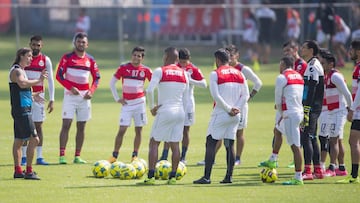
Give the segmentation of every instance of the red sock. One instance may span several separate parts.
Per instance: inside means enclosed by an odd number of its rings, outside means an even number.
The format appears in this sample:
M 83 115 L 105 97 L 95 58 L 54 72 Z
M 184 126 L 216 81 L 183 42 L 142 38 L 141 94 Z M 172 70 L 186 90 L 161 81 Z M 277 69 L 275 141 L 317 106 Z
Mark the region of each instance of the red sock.
M 310 165 L 305 165 L 305 173 L 306 173 L 310 174 L 311 172 L 311 165 L 309 164 Z
M 80 156 L 81 150 L 82 149 L 76 149 L 75 154 L 75 156 Z
M 27 174 L 32 173 L 33 169 L 32 171 L 32 166 L 27 166 L 26 168 L 26 172 Z
M 60 147 L 60 156 L 65 156 L 65 147 Z
M 16 174 L 21 174 L 22 172 L 22 167 L 20 166 L 15 166 L 14 169 Z

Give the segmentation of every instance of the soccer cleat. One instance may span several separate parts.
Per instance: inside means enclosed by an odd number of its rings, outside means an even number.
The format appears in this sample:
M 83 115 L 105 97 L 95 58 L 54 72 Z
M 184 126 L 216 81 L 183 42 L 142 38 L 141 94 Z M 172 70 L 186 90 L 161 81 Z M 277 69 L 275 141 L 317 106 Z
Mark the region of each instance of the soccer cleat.
M 267 167 L 271 169 L 279 167 L 278 166 L 278 162 L 276 161 L 272 161 L 268 160 L 266 161 L 260 162 L 258 166 L 259 167 Z
M 290 163 L 289 163 L 287 167 L 290 168 L 295 168 L 295 164 L 296 163 L 292 162 Z
M 302 174 L 303 180 L 313 180 L 314 178 L 312 173 L 304 173 Z
M 205 165 L 205 160 L 203 160 L 198 162 L 197 161 L 197 165 Z M 215 163 L 214 161 L 213 165 L 217 164 Z
M 187 161 L 185 159 L 181 159 L 180 162 L 182 162 L 185 166 L 187 163 Z
M 139 185 L 155 185 L 155 177 L 151 177 L 153 178 L 148 179 L 150 178 L 146 178 L 143 182 L 136 183 Z
M 50 164 L 43 159 L 45 158 L 37 158 L 36 163 L 38 165 L 48 165 Z
M 21 165 L 24 166 L 28 163 L 27 162 L 26 157 L 22 157 L 21 160 Z
M 14 172 L 13 178 L 15 179 L 20 178 L 24 178 L 25 174 L 25 171 L 21 172 L 23 173 L 18 173 Z
M 349 173 L 345 170 L 343 171 L 337 168 L 338 169 L 335 169 L 336 176 L 347 176 L 348 174 Z
M 225 176 L 225 177 L 221 182 L 220 180 L 220 184 L 227 184 L 232 183 L 232 178 L 227 176 Z
M 205 179 L 207 178 L 203 177 L 197 180 L 193 181 L 193 184 L 210 184 L 211 183 L 210 179 Z
M 116 158 L 112 156 L 108 159 L 109 164 L 110 163 L 113 163 L 117 161 L 117 158 Z
M 176 183 L 176 179 L 177 178 L 174 177 L 170 178 L 167 182 L 168 185 L 175 185 Z
M 40 178 L 41 177 L 37 176 L 36 172 L 31 172 L 33 173 L 26 173 L 24 177 L 24 179 L 33 180 L 40 180 Z
M 235 161 L 234 165 L 236 165 L 236 166 L 241 164 L 241 161 L 239 159 Z
M 314 171 L 314 176 L 313 174 L 314 178 L 319 179 L 323 179 L 325 176 L 325 172 L 320 168 L 316 168 Z
M 304 182 L 302 180 L 292 179 L 291 180 L 283 182 L 282 185 L 304 185 Z
M 79 156 L 75 156 L 74 161 L 73 159 L 73 163 L 78 164 L 83 164 L 88 163 L 84 160 L 80 158 L 82 157 Z
M 335 171 L 329 170 L 331 169 L 326 169 L 325 174 L 326 177 L 332 177 L 336 176 L 336 175 Z
M 360 183 L 360 179 L 359 176 L 355 178 L 353 178 L 350 174 L 350 176 L 344 179 L 338 181 L 335 183 L 346 184 L 358 184 Z
M 60 156 L 59 159 L 59 164 L 67 164 L 67 162 L 65 156 Z

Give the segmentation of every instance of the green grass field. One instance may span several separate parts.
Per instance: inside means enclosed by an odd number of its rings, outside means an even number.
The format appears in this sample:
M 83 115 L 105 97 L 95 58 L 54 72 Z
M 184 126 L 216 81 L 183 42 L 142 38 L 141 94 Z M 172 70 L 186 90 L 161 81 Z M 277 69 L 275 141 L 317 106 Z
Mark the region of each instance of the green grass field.
M 12 119 L 10 115 L 10 109 L 8 83 L 8 70 L 13 61 L 16 50 L 14 36 L 0 36 L 0 113 L 0 202 L 153 202 L 359 202 L 359 195 L 360 185 L 339 185 L 334 183 L 342 177 L 329 178 L 307 182 L 302 186 L 282 186 L 281 182 L 293 177 L 294 170 L 286 167 L 293 158 L 289 147 L 284 140 L 280 155 L 278 172 L 280 180 L 273 184 L 264 184 L 260 181 L 258 163 L 268 158 L 271 152 L 272 131 L 273 127 L 275 112 L 273 108 L 274 81 L 278 71 L 277 61 L 280 56 L 273 56 L 273 64 L 263 65 L 258 73 L 264 84 L 257 96 L 249 103 L 249 116 L 248 127 L 245 131 L 246 142 L 241 165 L 234 169 L 233 184 L 227 185 L 218 184 L 226 172 L 225 151 L 222 147 L 217 156 L 212 175 L 212 184 L 204 186 L 191 183 L 203 175 L 203 166 L 196 166 L 196 162 L 204 158 L 206 130 L 212 107 L 212 101 L 208 89 L 197 88 L 195 92 L 196 104 L 196 124 L 191 127 L 191 141 L 187 157 L 188 174 L 175 185 L 166 185 L 166 181 L 157 181 L 156 186 L 139 186 L 135 184 L 141 180 L 121 180 L 110 177 L 99 179 L 93 178 L 91 170 L 93 163 L 98 160 L 109 158 L 112 152 L 114 139 L 118 128 L 118 119 L 120 106 L 113 100 L 109 86 L 109 82 L 120 61 L 117 49 L 117 42 L 109 41 L 90 41 L 89 52 L 96 58 L 100 68 L 102 77 L 99 88 L 93 97 L 92 120 L 88 122 L 86 129 L 86 137 L 81 156 L 89 162 L 84 165 L 58 165 L 59 132 L 61 127 L 61 111 L 63 90 L 56 81 L 56 99 L 54 112 L 47 115 L 47 119 L 44 124 L 44 157 L 52 164 L 48 166 L 33 166 L 43 180 L 37 181 L 14 180 L 12 151 L 13 134 Z M 213 64 L 213 52 L 216 47 L 190 47 L 194 63 L 200 66 L 207 80 Z M 44 52 L 51 57 L 54 67 L 62 54 L 70 50 L 70 39 L 66 40 L 53 38 L 45 40 Z M 161 58 L 164 45 L 156 46 L 145 44 L 147 54 L 144 63 L 153 68 L 162 64 Z M 133 126 L 128 131 L 121 149 L 119 160 L 130 163 L 134 133 Z M 149 124 L 144 127 L 142 144 L 139 156 L 147 161 L 148 141 L 153 118 L 148 112 Z M 75 142 L 75 126 L 73 125 L 70 134 L 67 150 L 67 158 L 70 163 L 73 158 Z M 345 157 L 347 169 L 351 169 L 349 145 L 347 143 L 350 124 L 346 123 L 344 141 L 347 150 Z M 352 66 L 350 62 L 342 71 L 350 85 Z M 130 52 L 134 44 L 127 42 L 124 49 Z M 21 43 L 25 47 L 28 43 L 28 38 L 22 38 Z

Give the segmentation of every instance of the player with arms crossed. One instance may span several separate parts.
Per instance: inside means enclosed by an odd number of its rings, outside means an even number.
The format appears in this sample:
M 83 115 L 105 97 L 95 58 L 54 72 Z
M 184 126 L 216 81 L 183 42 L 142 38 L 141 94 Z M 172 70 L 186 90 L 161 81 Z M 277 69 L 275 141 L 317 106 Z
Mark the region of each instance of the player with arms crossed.
M 62 126 L 60 133 L 60 151 L 59 164 L 67 164 L 65 155 L 66 147 L 69 135 L 69 131 L 75 114 L 77 119 L 76 144 L 74 163 L 82 164 L 87 162 L 80 157 L 81 150 L 84 142 L 85 134 L 85 127 L 86 123 L 91 117 L 91 99 L 98 86 L 100 78 L 100 73 L 97 65 L 95 59 L 86 52 L 88 45 L 88 38 L 86 33 L 76 33 L 74 39 L 74 51 L 66 54 L 60 60 L 56 75 L 56 78 L 60 84 L 64 87 L 64 95 L 62 111 L 62 115 L 63 119 Z M 90 74 L 92 77 L 92 82 L 90 86 L 89 80 Z
M 227 169 L 225 177 L 220 183 L 225 184 L 232 183 L 232 177 L 235 159 L 234 146 L 234 142 L 236 135 L 237 127 L 240 121 L 240 112 L 244 107 L 249 97 L 249 92 L 246 80 L 243 74 L 237 69 L 229 65 L 230 56 L 229 52 L 224 49 L 219 49 L 214 53 L 217 69 L 211 72 L 210 77 L 210 93 L 215 102 L 215 104 L 208 127 L 206 141 L 205 165 L 204 176 L 197 180 L 193 181 L 194 184 L 210 184 L 211 182 L 210 177 L 216 153 L 216 145 L 220 140 L 224 140 L 224 144 L 226 149 L 226 155 Z
M 39 78 L 43 70 L 46 69 L 48 76 L 48 84 L 49 98 L 49 102 L 47 106 L 48 113 L 51 113 L 53 111 L 54 97 L 55 92 L 53 75 L 52 64 L 50 58 L 41 52 L 43 45 L 43 41 L 42 37 L 38 35 L 35 35 L 30 38 L 30 47 L 32 50 L 32 55 L 33 55 L 31 64 L 25 68 L 26 75 L 30 80 Z M 49 165 L 44 159 L 42 155 L 43 138 L 43 134 L 42 125 L 46 115 L 45 110 L 45 88 L 43 83 L 39 83 L 38 85 L 32 86 L 33 96 L 34 100 L 32 108 L 32 113 L 33 119 L 40 142 L 36 148 L 37 154 L 36 164 L 41 165 Z M 27 142 L 22 148 L 22 165 L 26 165 L 26 154 Z
M 116 136 L 112 156 L 109 160 L 110 164 L 117 160 L 120 148 L 122 144 L 124 136 L 128 127 L 131 125 L 131 119 L 134 119 L 135 130 L 134 147 L 132 155 L 132 159 L 136 159 L 138 155 L 138 152 L 141 142 L 142 127 L 147 124 L 146 105 L 146 99 L 144 89 L 144 83 L 146 79 L 149 81 L 151 80 L 152 72 L 150 68 L 142 64 L 145 54 L 145 48 L 138 46 L 132 49 L 131 62 L 122 65 L 117 69 L 110 82 L 110 86 L 113 97 L 117 103 L 122 104 L 119 123 L 119 129 Z M 121 79 L 122 81 L 122 98 L 119 97 L 116 87 L 116 82 Z
M 155 165 L 158 158 L 158 147 L 160 142 L 168 142 L 172 151 L 172 170 L 169 176 L 168 184 L 176 184 L 176 179 L 175 177 L 180 159 L 180 155 L 179 142 L 182 140 L 183 134 L 182 135 L 184 125 L 186 102 L 188 101 L 187 94 L 189 86 L 189 81 L 185 70 L 180 68 L 176 64 L 179 58 L 178 51 L 173 47 L 169 47 L 165 49 L 163 57 L 163 66 L 156 69 L 153 73 L 152 78 L 146 91 L 149 100 L 149 104 L 152 114 L 155 118 L 150 135 L 149 148 L 149 158 L 148 156 L 149 166 L 148 177 L 143 181 L 138 184 L 155 185 L 155 179 L 154 175 L 155 171 Z M 157 104 L 155 103 L 154 94 L 155 88 L 158 88 L 158 97 Z

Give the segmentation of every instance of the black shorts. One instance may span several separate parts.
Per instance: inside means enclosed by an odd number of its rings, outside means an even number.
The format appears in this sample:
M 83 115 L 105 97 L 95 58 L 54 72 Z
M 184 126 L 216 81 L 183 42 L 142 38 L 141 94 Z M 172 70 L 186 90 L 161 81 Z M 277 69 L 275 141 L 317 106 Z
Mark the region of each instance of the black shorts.
M 360 120 L 353 120 L 351 126 L 351 130 L 355 130 L 360 131 Z
M 14 118 L 14 135 L 15 139 L 23 139 L 25 140 L 30 138 L 30 136 L 36 137 L 37 135 L 36 129 L 34 123 L 32 119 L 32 114 L 30 114 L 18 118 Z

